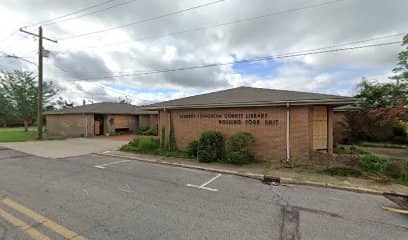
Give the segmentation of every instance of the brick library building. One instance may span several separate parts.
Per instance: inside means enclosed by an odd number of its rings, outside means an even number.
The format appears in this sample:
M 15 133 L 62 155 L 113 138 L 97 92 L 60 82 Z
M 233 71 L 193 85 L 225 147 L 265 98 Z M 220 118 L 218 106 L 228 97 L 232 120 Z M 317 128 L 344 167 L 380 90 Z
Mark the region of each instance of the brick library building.
M 220 131 L 226 138 L 239 131 L 250 133 L 255 139 L 254 150 L 257 158 L 266 161 L 308 161 L 311 157 L 313 152 L 318 151 L 332 153 L 333 149 L 333 108 L 353 103 L 355 98 L 333 95 L 269 89 L 245 87 L 240 87 L 231 89 L 193 96 L 149 105 L 144 109 L 159 111 L 158 124 L 160 139 L 168 144 L 171 126 L 173 130 L 177 148 L 184 151 L 190 142 L 199 139 L 202 132 L 210 130 Z M 166 135 L 161 137 L 162 132 Z

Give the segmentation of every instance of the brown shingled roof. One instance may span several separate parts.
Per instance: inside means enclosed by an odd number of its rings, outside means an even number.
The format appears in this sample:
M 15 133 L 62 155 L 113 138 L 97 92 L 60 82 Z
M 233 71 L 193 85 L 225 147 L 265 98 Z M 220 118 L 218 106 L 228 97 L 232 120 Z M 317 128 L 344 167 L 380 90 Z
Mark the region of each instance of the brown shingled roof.
M 293 105 L 322 104 L 334 105 L 339 106 L 349 104 L 354 102 L 355 98 L 333 95 L 304 92 L 282 90 L 247 87 L 239 87 L 230 89 L 178 99 L 152 104 L 144 107 L 145 109 L 180 108 L 206 108 L 229 107 L 263 106 L 282 105 L 289 103 Z
M 134 115 L 157 114 L 157 111 L 147 111 L 139 107 L 133 105 L 121 103 L 102 102 L 102 103 L 89 104 L 75 107 L 71 108 L 67 108 L 59 110 L 45 112 L 44 114 L 47 115 L 72 114 L 115 114 Z

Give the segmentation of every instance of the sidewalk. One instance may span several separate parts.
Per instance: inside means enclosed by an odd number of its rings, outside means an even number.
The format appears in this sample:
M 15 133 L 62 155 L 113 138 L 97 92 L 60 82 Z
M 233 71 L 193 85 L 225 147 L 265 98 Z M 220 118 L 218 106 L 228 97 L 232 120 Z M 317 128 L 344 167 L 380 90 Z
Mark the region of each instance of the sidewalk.
M 408 195 L 408 187 L 397 184 L 381 184 L 371 180 L 361 178 L 343 177 L 336 177 L 309 172 L 296 169 L 271 169 L 268 163 L 248 164 L 250 165 L 239 166 L 227 164 L 213 163 L 201 163 L 194 160 L 142 154 L 131 153 L 119 151 L 107 151 L 98 155 L 100 155 L 123 158 L 160 164 L 211 171 L 242 176 L 262 180 L 266 177 L 279 178 L 281 184 L 292 184 L 309 185 L 333 188 L 345 190 L 377 194 L 390 193 L 394 193 L 404 195 Z

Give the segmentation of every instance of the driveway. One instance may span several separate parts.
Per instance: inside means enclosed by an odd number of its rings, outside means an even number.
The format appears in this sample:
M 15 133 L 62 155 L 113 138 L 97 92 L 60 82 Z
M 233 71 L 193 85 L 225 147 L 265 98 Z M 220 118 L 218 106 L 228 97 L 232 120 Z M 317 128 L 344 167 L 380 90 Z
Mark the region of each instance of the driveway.
M 27 142 L 5 143 L 0 143 L 0 147 L 4 147 L 12 149 L 21 152 L 37 156 L 49 158 L 60 158 L 78 156 L 93 153 L 100 153 L 106 151 L 113 150 L 117 150 L 121 146 L 128 142 L 128 138 L 102 137 L 97 137 L 95 138 L 74 138 L 62 140 L 46 141 L 31 141 Z
M 257 180 L 230 175 L 146 163 L 96 155 L 87 155 L 58 159 L 51 159 L 33 156 L 12 150 L 0 149 L 0 239 L 10 240 L 19 239 L 68 239 L 96 239 L 100 240 L 145 239 L 216 239 L 223 240 L 234 239 L 287 240 L 285 239 L 304 240 L 405 239 L 408 234 L 408 220 L 406 216 L 384 211 L 381 206 L 395 206 L 392 202 L 382 196 L 349 192 L 331 189 L 302 186 L 278 186 L 266 185 Z

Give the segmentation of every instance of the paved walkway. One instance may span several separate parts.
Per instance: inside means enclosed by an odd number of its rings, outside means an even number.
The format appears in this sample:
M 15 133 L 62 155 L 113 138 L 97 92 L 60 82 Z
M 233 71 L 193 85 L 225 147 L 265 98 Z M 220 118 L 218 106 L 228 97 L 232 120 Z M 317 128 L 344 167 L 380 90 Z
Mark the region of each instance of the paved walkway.
M 271 169 L 266 163 L 254 164 L 239 166 L 226 164 L 212 163 L 201 163 L 193 160 L 141 154 L 130 153 L 118 151 L 106 151 L 103 155 L 143 161 L 164 164 L 197 169 L 233 174 L 243 176 L 260 179 L 263 179 L 265 175 L 280 178 L 283 183 L 304 184 L 309 185 L 322 186 L 347 190 L 376 193 L 380 194 L 386 192 L 408 195 L 408 187 L 398 184 L 382 184 L 368 179 L 348 177 L 336 177 L 305 171 L 301 172 L 297 169 Z
M 98 153 L 110 150 L 115 150 L 128 142 L 128 139 L 123 140 L 106 138 L 71 138 L 71 139 L 48 141 L 33 141 L 27 142 L 5 143 L 0 143 L 0 147 L 4 147 L 16 150 L 22 152 L 37 156 L 49 158 L 59 158 L 76 156 L 88 154 L 93 153 Z

